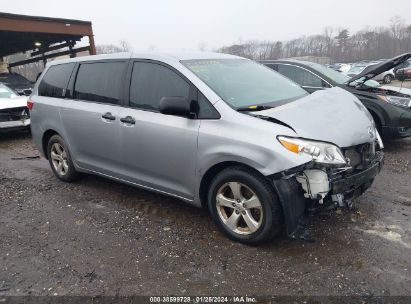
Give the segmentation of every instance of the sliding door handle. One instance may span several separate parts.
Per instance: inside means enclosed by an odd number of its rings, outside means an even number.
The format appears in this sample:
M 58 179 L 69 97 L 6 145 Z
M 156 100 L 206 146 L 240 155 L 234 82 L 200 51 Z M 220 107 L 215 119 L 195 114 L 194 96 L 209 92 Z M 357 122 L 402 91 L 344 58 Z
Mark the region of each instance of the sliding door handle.
M 116 119 L 115 116 L 114 116 L 109 112 L 108 112 L 102 115 L 102 117 L 103 119 L 113 121 Z
M 130 116 L 127 116 L 122 118 L 121 117 L 120 122 L 121 122 L 128 125 L 134 125 L 136 122 L 134 118 Z

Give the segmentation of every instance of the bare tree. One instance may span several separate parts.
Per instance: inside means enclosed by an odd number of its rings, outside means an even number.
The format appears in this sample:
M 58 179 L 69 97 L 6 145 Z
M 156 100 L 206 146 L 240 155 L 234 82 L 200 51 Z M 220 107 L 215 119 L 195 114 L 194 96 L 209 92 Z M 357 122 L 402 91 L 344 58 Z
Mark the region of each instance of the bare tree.
M 244 41 L 240 39 L 235 43 L 229 46 L 224 46 L 216 51 L 228 53 L 254 59 L 274 59 L 292 57 L 314 56 L 319 57 L 329 57 L 331 62 L 350 62 L 362 60 L 370 60 L 393 57 L 399 54 L 411 51 L 411 25 L 406 25 L 403 19 L 398 16 L 394 16 L 390 21 L 389 26 L 382 26 L 373 28 L 367 27 L 350 35 L 349 29 L 343 27 L 339 29 L 335 30 L 331 27 L 324 28 L 323 33 L 319 35 L 305 36 L 287 41 Z
M 133 48 L 132 47 L 128 42 L 124 40 L 120 40 L 119 45 L 123 53 L 124 52 L 132 52 Z

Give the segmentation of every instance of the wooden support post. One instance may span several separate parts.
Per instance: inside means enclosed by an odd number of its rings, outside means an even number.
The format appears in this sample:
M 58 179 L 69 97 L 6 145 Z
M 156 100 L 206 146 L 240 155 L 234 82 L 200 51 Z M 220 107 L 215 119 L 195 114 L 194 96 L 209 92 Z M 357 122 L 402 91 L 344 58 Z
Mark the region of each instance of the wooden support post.
M 90 55 L 96 55 L 96 50 L 94 41 L 94 37 L 93 35 L 89 35 L 88 37 L 89 39 L 89 43 L 90 47 L 89 52 Z
M 74 52 L 73 51 L 73 47 L 75 43 L 76 42 L 71 41 L 67 41 L 68 46 L 69 48 L 70 54 L 70 58 L 74 58 L 76 57 L 76 53 Z

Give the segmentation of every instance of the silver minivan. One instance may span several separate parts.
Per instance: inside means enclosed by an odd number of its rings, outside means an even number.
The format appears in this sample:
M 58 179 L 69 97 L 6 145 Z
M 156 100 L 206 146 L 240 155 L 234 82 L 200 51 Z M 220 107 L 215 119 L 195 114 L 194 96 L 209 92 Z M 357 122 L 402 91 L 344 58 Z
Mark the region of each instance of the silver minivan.
M 141 54 L 119 53 L 62 60 L 49 63 L 37 82 L 28 103 L 31 114 L 31 128 L 35 145 L 49 161 L 54 174 L 63 181 L 71 182 L 81 173 L 90 173 L 176 197 L 199 207 L 207 207 L 216 223 L 231 239 L 248 244 L 258 244 L 272 239 L 285 227 L 288 235 L 296 238 L 304 236 L 304 215 L 307 208 L 345 206 L 369 187 L 380 170 L 383 162 L 382 143 L 369 112 L 355 96 L 339 88 L 333 88 L 308 94 L 300 86 L 265 66 L 244 58 L 216 53 L 174 54 Z

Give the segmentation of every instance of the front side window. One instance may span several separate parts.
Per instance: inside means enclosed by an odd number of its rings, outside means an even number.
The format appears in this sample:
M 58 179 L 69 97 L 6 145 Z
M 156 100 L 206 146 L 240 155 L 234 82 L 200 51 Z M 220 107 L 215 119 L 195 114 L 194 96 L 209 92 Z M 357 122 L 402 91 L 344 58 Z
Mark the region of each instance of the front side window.
M 38 92 L 39 96 L 54 97 L 59 98 L 64 97 L 64 91 L 67 87 L 71 74 L 75 65 L 74 63 L 67 63 L 69 64 L 52 65 L 46 72 L 39 85 Z
M 74 99 L 86 100 L 100 103 L 115 104 L 119 104 L 123 73 L 126 66 L 126 62 L 119 62 L 105 62 L 87 63 L 81 64 L 78 70 L 73 95 Z
M 246 59 L 208 59 L 203 60 L 185 60 L 181 62 L 206 84 L 227 103 L 234 108 L 238 108 L 257 105 L 268 105 L 273 106 L 282 104 L 293 101 L 307 95 L 306 91 L 296 84 L 278 73 L 262 65 Z
M 308 71 L 305 70 L 299 67 L 290 65 L 280 65 L 282 64 L 278 65 L 278 72 L 291 79 L 302 86 L 320 88 L 324 86 L 322 80 L 317 76 Z
M 190 86 L 185 80 L 172 70 L 162 65 L 149 62 L 135 62 L 133 66 L 130 89 L 130 106 L 149 110 L 158 111 L 160 100 L 164 97 L 183 97 L 188 100 L 189 96 Z

